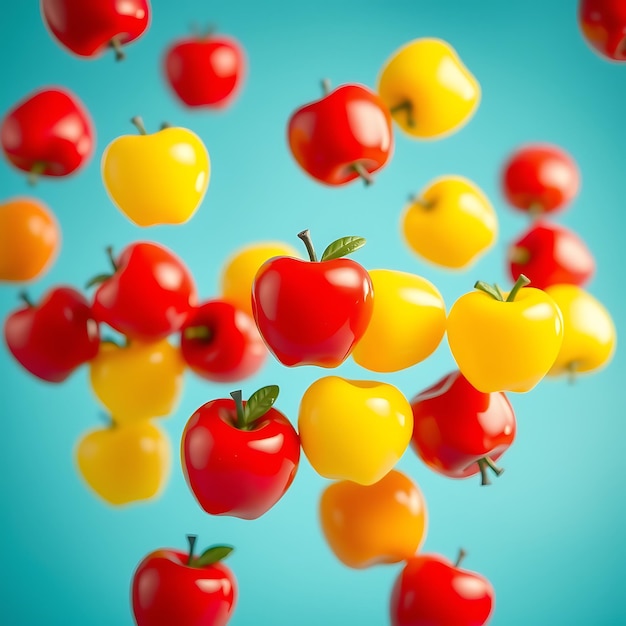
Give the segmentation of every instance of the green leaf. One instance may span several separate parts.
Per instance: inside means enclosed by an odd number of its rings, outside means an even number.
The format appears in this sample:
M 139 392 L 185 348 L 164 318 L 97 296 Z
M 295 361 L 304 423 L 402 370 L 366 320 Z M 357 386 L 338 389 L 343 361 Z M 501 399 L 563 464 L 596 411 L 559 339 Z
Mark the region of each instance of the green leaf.
M 193 560 L 193 566 L 198 567 L 202 567 L 216 563 L 227 557 L 234 549 L 232 546 L 220 545 L 210 547 L 201 554 L 200 556 Z
M 324 251 L 321 258 L 321 261 L 326 261 L 340 258 L 349 254 L 362 247 L 366 242 L 365 238 L 354 236 L 347 236 L 339 239 L 330 244 Z
M 257 390 L 248 400 L 244 409 L 244 421 L 246 425 L 249 425 L 268 411 L 274 404 L 279 394 L 279 387 L 276 385 L 270 385 Z

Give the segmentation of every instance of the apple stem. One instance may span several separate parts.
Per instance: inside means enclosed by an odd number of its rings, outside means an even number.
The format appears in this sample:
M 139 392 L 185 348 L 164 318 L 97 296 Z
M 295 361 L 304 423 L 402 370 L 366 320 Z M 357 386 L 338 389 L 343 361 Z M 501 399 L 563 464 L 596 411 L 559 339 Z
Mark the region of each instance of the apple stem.
M 199 339 L 207 342 L 211 339 L 213 335 L 210 330 L 207 326 L 192 326 L 184 329 L 183 334 L 185 338 L 191 340 L 195 339 Z
M 407 115 L 407 125 L 414 128 L 415 124 L 413 113 L 413 105 L 410 100 L 406 100 L 390 108 L 390 113 L 393 115 L 397 113 L 402 111 L 406 111 Z
M 427 211 L 433 210 L 436 205 L 436 202 L 432 200 L 428 201 L 419 196 L 410 195 L 408 199 L 410 203 L 414 204 Z
M 576 383 L 578 376 L 577 369 L 578 365 L 577 361 L 571 361 L 567 366 L 567 379 L 569 384 L 572 385 Z
M 237 390 L 230 393 L 231 397 L 235 401 L 237 416 L 236 424 L 239 429 L 245 429 L 246 425 L 245 421 L 244 408 L 242 398 L 242 390 Z
M 485 456 L 477 461 L 480 470 L 481 476 L 481 485 L 484 486 L 491 484 L 488 473 L 488 470 L 491 470 L 495 475 L 499 477 L 504 471 L 504 469 L 497 466 L 493 460 L 489 456 Z
M 474 284 L 474 288 L 482 291 L 493 297 L 495 300 L 504 301 L 501 291 L 494 286 L 484 282 L 485 281 L 478 281 Z
M 189 552 L 187 562 L 187 566 L 191 566 L 192 565 L 193 555 L 194 550 L 197 539 L 197 535 L 189 535 L 191 534 L 187 535 L 186 536 L 189 546 Z
M 534 202 L 529 205 L 528 209 L 528 213 L 531 219 L 535 220 L 539 218 L 543 214 L 544 210 L 542 204 L 539 202 Z
M 352 163 L 352 167 L 364 182 L 367 187 L 373 183 L 373 179 L 362 163 L 358 162 Z
M 143 135 L 147 135 L 147 132 L 142 119 L 140 116 L 133 116 L 135 117 L 131 118 L 131 123 L 138 129 L 139 133 Z
M 25 291 L 20 291 L 18 295 L 18 296 L 27 306 L 31 308 L 34 307 L 34 304 L 28 295 L 29 294 Z
M 120 61 L 124 60 L 126 55 L 122 49 L 122 46 L 120 38 L 117 35 L 110 40 L 109 45 L 115 52 L 115 60 Z
M 508 253 L 508 258 L 511 263 L 524 265 L 529 262 L 531 257 L 530 252 L 527 248 L 520 246 L 510 246 Z
M 28 174 L 27 181 L 30 186 L 35 186 L 40 178 L 47 166 L 46 162 L 38 161 L 33 164 Z
M 330 79 L 326 78 L 321 81 L 321 85 L 322 91 L 325 96 L 329 94 L 331 90 L 331 84 Z
M 160 127 L 160 130 L 164 130 L 170 128 L 174 127 L 173 126 L 171 123 L 167 122 L 163 122 Z
M 307 229 L 302 231 L 297 235 L 304 243 L 306 247 L 311 262 L 316 262 L 318 261 L 313 245 L 310 235 L 310 231 Z
M 524 274 L 520 274 L 516 281 L 507 298 L 505 302 L 513 302 L 516 296 L 520 289 L 527 285 L 531 282 Z
M 465 558 L 467 556 L 467 552 L 462 548 L 460 548 L 455 562 L 454 566 L 458 568 L 461 564 L 461 563 Z
M 117 271 L 117 266 L 113 253 L 113 247 L 111 246 L 107 246 L 105 250 L 114 272 Z

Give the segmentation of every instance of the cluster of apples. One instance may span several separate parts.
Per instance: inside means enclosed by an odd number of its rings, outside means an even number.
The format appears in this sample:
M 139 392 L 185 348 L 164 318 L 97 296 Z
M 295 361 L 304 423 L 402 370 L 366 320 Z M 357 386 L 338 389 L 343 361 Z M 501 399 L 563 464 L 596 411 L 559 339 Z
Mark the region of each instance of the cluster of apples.
M 436 286 L 420 276 L 388 269 L 369 269 L 345 257 L 366 243 L 362 237 L 346 236 L 328 245 L 318 259 L 308 231 L 299 232 L 309 259 L 284 244 L 260 244 L 238 251 L 223 268 L 221 298 L 198 304 L 195 282 L 181 259 L 159 244 L 142 240 L 129 245 L 116 258 L 110 249 L 111 272 L 90 282 L 98 285 L 91 299 L 69 286 L 55 287 L 36 305 L 28 301 L 5 320 L 5 340 L 16 361 L 39 379 L 60 383 L 86 363 L 95 395 L 111 415 L 111 427 L 91 432 L 78 443 L 78 468 L 96 493 L 115 505 L 152 497 L 161 489 L 170 464 L 169 442 L 151 420 L 174 412 L 186 368 L 213 382 L 239 382 L 259 370 L 269 352 L 285 367 L 315 366 L 333 370 L 350 358 L 366 370 L 383 373 L 397 372 L 427 359 L 446 337 L 458 369 L 409 400 L 393 384 L 328 375 L 315 380 L 302 395 L 295 427 L 275 406 L 278 385 L 263 386 L 245 401 L 240 390 L 201 405 L 188 420 L 181 438 L 181 465 L 190 490 L 206 513 L 255 520 L 275 505 L 293 483 L 302 450 L 317 474 L 332 481 L 319 498 L 320 522 L 330 549 L 349 568 L 405 562 L 390 598 L 391 624 L 486 624 L 493 610 L 494 590 L 486 579 L 451 562 L 438 555 L 418 554 L 427 528 L 427 504 L 417 484 L 394 468 L 409 446 L 433 470 L 456 480 L 480 474 L 483 486 L 502 471 L 495 463 L 516 437 L 516 419 L 506 392 L 528 392 L 550 373 L 595 371 L 610 360 L 616 336 L 609 316 L 597 302 L 560 294 L 545 272 L 576 289 L 593 273 L 591 258 L 574 235 L 544 221 L 511 248 L 512 290 L 479 282 L 448 311 Z M 296 163 L 316 181 L 333 187 L 361 179 L 368 185 L 394 154 L 393 122 L 410 137 L 432 140 L 454 132 L 469 120 L 480 100 L 480 86 L 449 44 L 437 39 L 417 39 L 397 50 L 382 67 L 376 90 L 352 83 L 333 90 L 324 82 L 324 97 L 297 109 L 287 123 L 287 140 Z M 188 129 L 166 127 L 148 136 L 140 118 L 132 118 L 141 135 L 118 137 L 103 151 L 102 180 L 114 204 L 137 226 L 188 222 L 200 205 L 210 181 L 210 159 L 203 141 Z M 132 580 L 132 608 L 138 626 L 227 624 L 237 597 L 236 579 L 221 562 L 233 548 L 215 545 L 195 557 L 195 536 L 189 536 L 189 551 L 156 550 L 139 563 Z M 496 213 L 481 189 L 461 177 L 444 177 L 429 184 L 408 206 L 402 218 L 404 239 L 421 258 L 444 267 L 464 269 L 489 249 L 497 235 Z M 42 89 L 18 104 L 3 120 L 0 136 L 6 159 L 30 176 L 67 176 L 82 167 L 94 152 L 94 123 L 78 98 L 65 89 Z M 186 106 L 227 106 L 236 95 L 245 71 L 245 55 L 236 41 L 205 33 L 173 44 L 165 53 L 163 71 L 173 92 Z M 52 36 L 75 55 L 94 58 L 110 48 L 123 59 L 123 46 L 140 37 L 149 25 L 151 9 L 148 0 L 128 0 L 123 13 L 115 3 L 42 0 L 42 16 Z M 550 148 L 548 156 L 522 150 L 508 165 L 504 186 L 512 205 L 529 212 L 558 210 L 572 197 L 572 163 Z M 0 260 L 1 279 L 23 281 L 42 275 L 58 253 L 59 232 L 53 216 L 34 201 L 28 208 L 40 225 L 33 231 L 17 225 L 26 202 L 15 199 L 3 207 L 0 216 L 9 227 L 6 250 L 27 239 L 38 255 L 14 254 Z M 533 269 L 531 241 L 550 237 L 571 247 Z M 556 190 L 541 177 L 546 158 L 557 161 Z M 598 0 L 581 3 L 581 15 L 598 23 Z M 432 212 L 445 216 L 433 227 Z M 604 48 L 622 54 L 619 44 Z M 102 334 L 105 327 L 122 340 Z

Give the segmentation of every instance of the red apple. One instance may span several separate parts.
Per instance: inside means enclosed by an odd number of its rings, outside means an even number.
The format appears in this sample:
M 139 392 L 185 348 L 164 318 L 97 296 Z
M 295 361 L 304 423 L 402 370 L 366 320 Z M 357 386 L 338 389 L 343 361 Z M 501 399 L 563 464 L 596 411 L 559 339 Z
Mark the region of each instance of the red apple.
M 391 594 L 390 606 L 391 622 L 392 626 L 481 626 L 485 624 L 492 613 L 494 602 L 494 589 L 487 579 L 476 573 L 459 568 L 460 560 L 465 555 L 462 551 L 455 565 L 438 555 L 426 554 L 410 558 L 397 578 Z
M 188 534 L 189 553 L 171 549 L 159 549 L 147 555 L 138 566 L 133 575 L 131 590 L 132 609 L 137 626 L 225 626 L 230 619 L 235 607 L 237 595 L 237 583 L 232 571 L 220 562 L 234 550 L 229 546 L 212 546 L 197 558 L 193 554 L 196 536 Z
M 54 87 L 37 90 L 21 101 L 5 115 L 0 128 L 0 139 L 5 156 L 13 166 L 30 174 L 30 182 L 34 183 L 39 175 L 57 177 L 69 175 L 85 165 L 93 153 L 94 147 L 94 130 L 91 118 L 85 107 L 75 94 L 68 90 Z
M 211 381 L 220 382 L 235 382 L 246 378 L 257 372 L 266 360 L 267 349 L 252 317 L 228 302 L 219 300 L 210 300 L 193 310 L 181 330 L 181 352 L 186 363 L 196 374 Z
M 613 61 L 626 62 L 626 2 L 622 0 L 580 0 L 579 4 L 578 19 L 583 36 L 589 45 L 604 58 Z
M 201 507 L 208 513 L 214 515 L 228 515 L 248 520 L 258 518 L 276 504 L 292 483 L 298 467 L 300 455 L 300 439 L 290 421 L 272 406 L 278 394 L 278 386 L 269 386 L 261 389 L 251 396 L 247 403 L 241 400 L 241 391 L 232 392 L 232 399 L 216 399 L 201 406 L 190 418 L 185 427 L 181 442 L 181 460 L 186 481 Z
M 580 186 L 580 176 L 577 166 L 572 157 L 559 147 L 546 144 L 529 144 L 518 149 L 511 155 L 505 165 L 502 175 L 502 188 L 506 199 L 513 208 L 536 215 L 563 210 L 577 194 Z
M 412 447 L 425 464 L 438 473 L 454 478 L 465 478 L 480 473 L 483 485 L 489 485 L 488 468 L 498 475 L 503 471 L 495 465 L 495 461 L 507 450 L 514 440 L 516 432 L 516 420 L 514 411 L 504 392 L 483 393 L 475 389 L 458 370 L 447 375 L 434 385 L 419 394 L 411 400 L 413 419 Z
M 224 108 L 231 104 L 240 91 L 246 72 L 246 61 L 244 51 L 240 43 L 233 38 L 219 35 L 209 32 L 204 35 L 198 35 L 178 40 L 172 43 L 166 51 L 163 64 L 165 76 L 174 93 L 186 106 L 193 107 Z
M 295 159 L 302 169 L 319 182 L 332 186 L 343 185 L 360 177 L 367 185 L 373 181 L 371 174 L 384 166 L 392 156 L 394 143 L 393 139 L 391 114 L 379 96 L 367 87 L 357 84 L 342 85 L 329 93 L 324 82 L 326 93 L 322 98 L 297 109 L 290 118 L 287 131 L 289 147 Z
M 88 303 L 84 296 L 71 287 L 61 286 L 53 289 L 44 296 L 38 305 L 34 305 L 23 295 L 26 305 L 10 314 L 4 322 L 4 339 L 11 353 L 20 364 L 33 375 L 45 381 L 57 383 L 64 381 L 79 366 L 93 359 L 97 355 L 100 341 L 99 328 Z
M 42 17 L 52 36 L 64 47 L 80 57 L 96 57 L 104 53 L 108 47 L 114 49 L 118 61 L 125 57 L 121 47 L 140 37 L 148 27 L 150 19 L 150 4 L 148 0 L 41 0 Z
M 197 295 L 193 277 L 181 259 L 166 247 L 153 242 L 135 242 L 124 249 L 117 259 L 113 258 L 111 248 L 107 249 L 114 273 L 99 275 L 90 281 L 88 285 L 99 284 L 94 296 L 93 311 L 98 320 L 107 324 L 127 337 L 144 341 L 160 340 L 180 330 L 196 303 Z
M 528 277 L 532 286 L 541 289 L 558 284 L 572 284 L 583 286 L 591 279 L 595 272 L 595 260 L 583 240 L 569 229 L 544 221 L 537 221 L 508 248 L 509 273 L 514 283 L 522 273 Z
M 368 272 L 356 262 L 341 257 L 361 247 L 366 241 L 361 237 L 347 237 L 337 240 L 328 246 L 318 262 L 307 230 L 297 235 L 306 243 L 310 261 L 284 256 L 275 257 L 265 262 L 258 270 L 252 286 L 252 307 L 257 326 L 267 346 L 281 363 L 288 366 L 311 365 L 333 368 L 345 361 L 367 329 L 373 310 L 373 286 Z

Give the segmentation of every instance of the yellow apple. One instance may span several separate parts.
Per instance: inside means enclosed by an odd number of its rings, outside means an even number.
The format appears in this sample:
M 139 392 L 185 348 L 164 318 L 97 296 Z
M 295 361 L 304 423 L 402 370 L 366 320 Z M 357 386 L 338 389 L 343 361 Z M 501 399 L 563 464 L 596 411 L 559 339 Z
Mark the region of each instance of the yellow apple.
M 122 505 L 155 497 L 163 487 L 169 474 L 171 461 L 171 454 L 169 441 L 166 435 L 148 420 L 125 425 L 114 425 L 110 427 L 91 431 L 79 440 L 76 450 L 76 461 L 81 476 L 96 494 L 109 503 L 115 505 Z
M 486 195 L 472 182 L 460 176 L 444 176 L 430 182 L 427 186 L 406 208 L 401 218 L 401 228 L 404 239 L 414 253 L 433 264 L 451 269 L 463 269 L 471 265 L 495 243 L 498 233 L 497 215 Z
M 370 485 L 382 479 L 400 459 L 410 442 L 413 426 L 413 415 L 409 402 L 397 388 L 387 383 L 363 380 L 349 380 L 334 376 L 327 376 L 319 379 L 310 385 L 302 397 L 299 409 L 298 426 L 303 451 L 314 469 L 325 478 L 350 480 L 363 485 Z
M 290 245 L 280 242 L 255 242 L 238 248 L 227 260 L 223 266 L 220 278 L 222 299 L 227 300 L 252 317 L 251 294 L 252 286 L 257 272 L 263 263 L 271 258 L 281 256 L 288 256 L 300 258 L 300 254 Z
M 193 132 L 185 128 L 171 127 L 147 135 L 140 118 L 132 118 L 142 134 L 119 136 L 107 146 L 102 157 L 101 168 L 104 185 L 113 202 L 131 221 L 140 226 L 149 226 L 163 224 L 180 224 L 189 220 L 200 206 L 208 186 L 210 177 L 210 162 L 209 155 L 201 139 Z
M 551 296 L 561 311 L 563 319 L 563 341 L 554 365 L 548 372 L 548 376 L 559 376 L 564 375 L 573 377 L 581 373 L 592 373 L 607 365 L 614 354 L 616 342 L 616 330 L 613 320 L 606 308 L 594 297 L 579 286 L 568 284 L 557 284 L 546 288 L 545 292 Z
M 481 95 L 480 87 L 476 79 L 462 62 L 454 49 L 447 42 L 434 38 L 420 38 L 407 43 L 393 54 L 384 65 L 378 79 L 378 93 L 389 108 L 395 121 L 407 135 L 421 139 L 436 139 L 456 131 L 468 121 L 478 107 Z
M 393 372 L 410 367 L 426 359 L 439 345 L 444 335 L 446 326 L 446 315 L 445 304 L 440 293 L 434 285 L 422 277 L 409 273 L 384 269 L 369 271 L 374 290 L 374 304 L 372 317 L 365 333 L 358 343 L 352 354 L 354 361 L 366 369 L 377 372 Z

